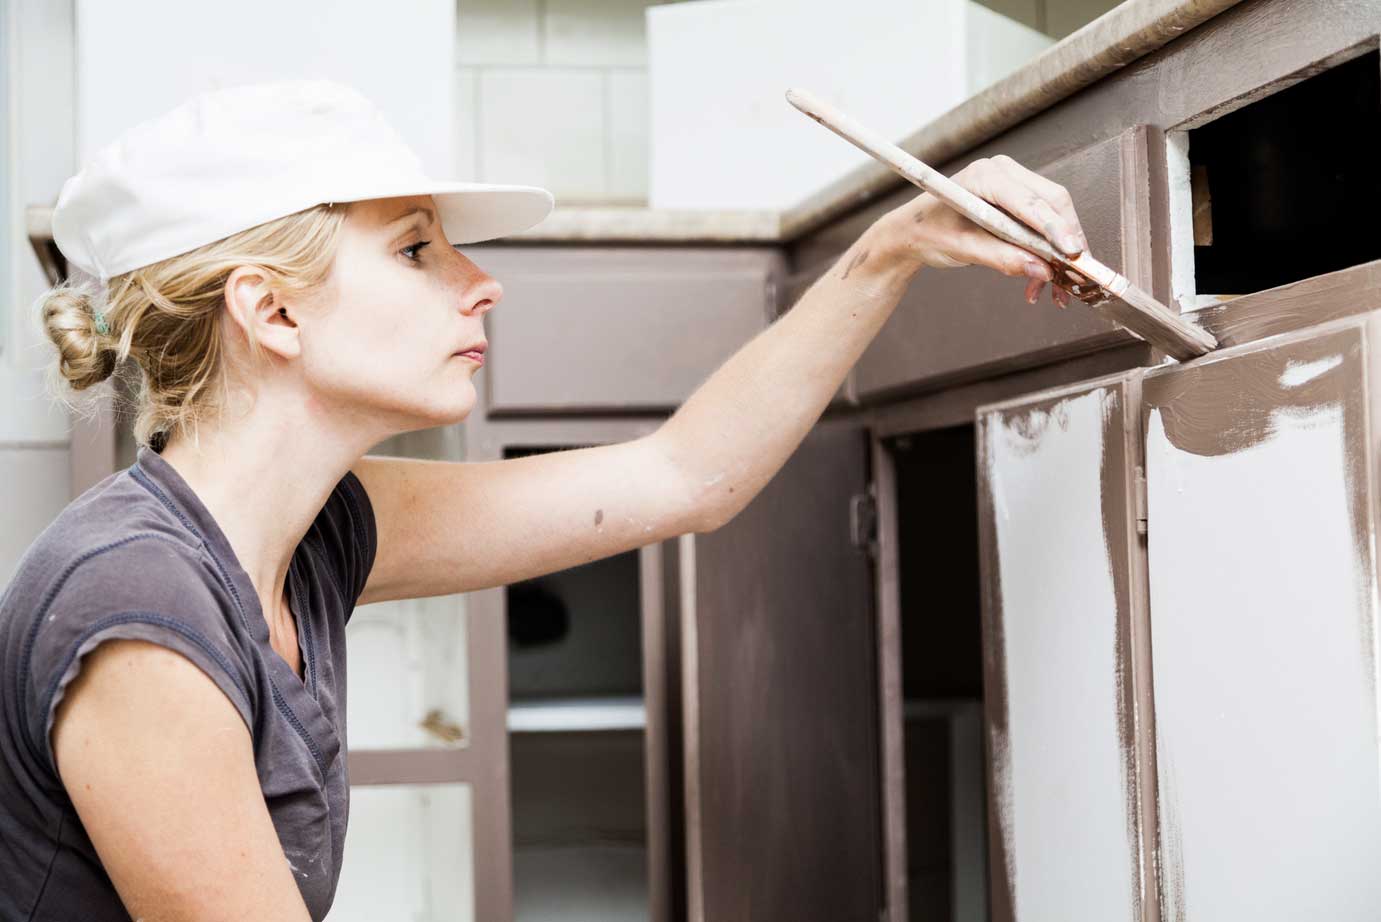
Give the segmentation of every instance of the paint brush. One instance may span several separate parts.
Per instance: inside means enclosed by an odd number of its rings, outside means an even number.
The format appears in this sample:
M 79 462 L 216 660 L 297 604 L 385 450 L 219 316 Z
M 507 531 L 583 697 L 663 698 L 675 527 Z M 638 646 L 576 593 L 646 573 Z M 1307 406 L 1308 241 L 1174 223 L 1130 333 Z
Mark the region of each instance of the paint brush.
M 994 235 L 1046 260 L 1055 270 L 1053 283 L 1152 345 L 1180 360 L 1194 359 L 1216 348 L 1218 344 L 1211 334 L 1174 312 L 1086 251 L 1073 258 L 1066 256 L 1042 235 L 863 126 L 829 104 L 801 88 L 788 89 L 786 96 L 789 103 Z M 1071 271 L 1088 281 L 1082 283 Z

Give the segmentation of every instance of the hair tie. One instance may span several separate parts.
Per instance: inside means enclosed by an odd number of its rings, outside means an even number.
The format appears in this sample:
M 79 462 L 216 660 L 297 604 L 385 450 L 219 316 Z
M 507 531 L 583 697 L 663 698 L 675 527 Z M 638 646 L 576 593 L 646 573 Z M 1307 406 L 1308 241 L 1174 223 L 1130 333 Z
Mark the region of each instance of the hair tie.
M 98 334 L 104 335 L 109 333 L 109 328 L 104 313 L 98 308 L 93 308 L 93 312 L 95 323 L 95 328 Z

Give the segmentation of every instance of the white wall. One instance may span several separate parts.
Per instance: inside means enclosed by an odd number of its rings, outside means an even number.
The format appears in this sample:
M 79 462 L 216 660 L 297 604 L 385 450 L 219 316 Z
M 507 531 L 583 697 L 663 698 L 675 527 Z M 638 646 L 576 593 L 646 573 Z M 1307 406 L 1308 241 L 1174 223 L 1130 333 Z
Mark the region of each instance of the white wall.
M 533 183 L 550 189 L 561 205 L 585 203 L 642 203 L 647 196 L 647 69 L 644 10 L 658 0 L 458 0 L 455 85 L 457 90 L 456 167 L 461 177 L 493 182 Z
M 54 198 L 73 161 L 73 17 L 71 3 L 64 0 L 0 0 L 0 12 L 5 24 L 0 31 L 0 65 L 6 69 L 8 92 L 0 103 L 0 114 L 8 126 L 7 148 L 0 153 L 0 178 L 7 190 L 6 234 L 0 235 L 9 268 L 0 275 L 0 295 L 6 303 L 0 315 L 0 467 L 0 590 L 7 584 L 21 556 L 36 536 L 69 503 L 69 431 L 66 411 L 46 396 L 42 374 L 52 351 L 30 306 L 47 285 L 24 232 L 23 205 Z
M 348 82 L 381 106 L 404 138 L 417 150 L 428 172 L 443 175 L 453 164 L 449 115 L 453 107 L 452 64 L 455 9 L 453 0 L 337 0 L 327 5 L 295 0 L 241 0 L 237 4 L 213 6 L 176 0 L 77 0 L 78 150 L 83 157 L 137 121 L 161 113 L 199 91 L 242 83 L 301 77 L 322 77 Z
M 887 138 L 901 138 L 1023 64 L 1053 42 L 1048 36 L 968 0 L 857 0 L 845 15 L 830 0 L 700 0 L 649 9 L 651 205 L 664 208 L 787 209 L 869 160 L 870 156 L 800 113 L 783 98 L 787 88 L 798 87 L 813 92 Z

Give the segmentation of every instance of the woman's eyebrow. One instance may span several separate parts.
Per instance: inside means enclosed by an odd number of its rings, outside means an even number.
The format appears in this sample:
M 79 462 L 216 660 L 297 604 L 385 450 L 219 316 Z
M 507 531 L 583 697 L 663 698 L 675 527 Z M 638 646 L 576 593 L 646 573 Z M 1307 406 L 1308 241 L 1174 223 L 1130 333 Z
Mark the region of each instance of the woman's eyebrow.
M 422 206 L 416 206 L 401 214 L 390 221 L 385 225 L 385 230 L 405 220 L 419 214 L 426 216 L 428 225 L 435 221 L 435 216 L 433 211 L 429 208 Z

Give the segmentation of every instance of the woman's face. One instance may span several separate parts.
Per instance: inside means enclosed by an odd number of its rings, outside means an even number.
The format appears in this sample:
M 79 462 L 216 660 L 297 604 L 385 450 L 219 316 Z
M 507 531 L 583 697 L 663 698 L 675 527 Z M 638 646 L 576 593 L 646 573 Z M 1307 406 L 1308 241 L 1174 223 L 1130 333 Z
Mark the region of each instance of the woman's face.
M 301 340 L 303 366 L 317 409 L 363 415 L 359 422 L 391 432 L 401 432 L 458 422 L 468 415 L 477 399 L 473 379 L 482 366 L 459 352 L 487 342 L 482 317 L 503 297 L 502 285 L 447 242 L 431 195 L 357 201 L 345 220 L 333 272 L 321 301 L 323 308 Z

